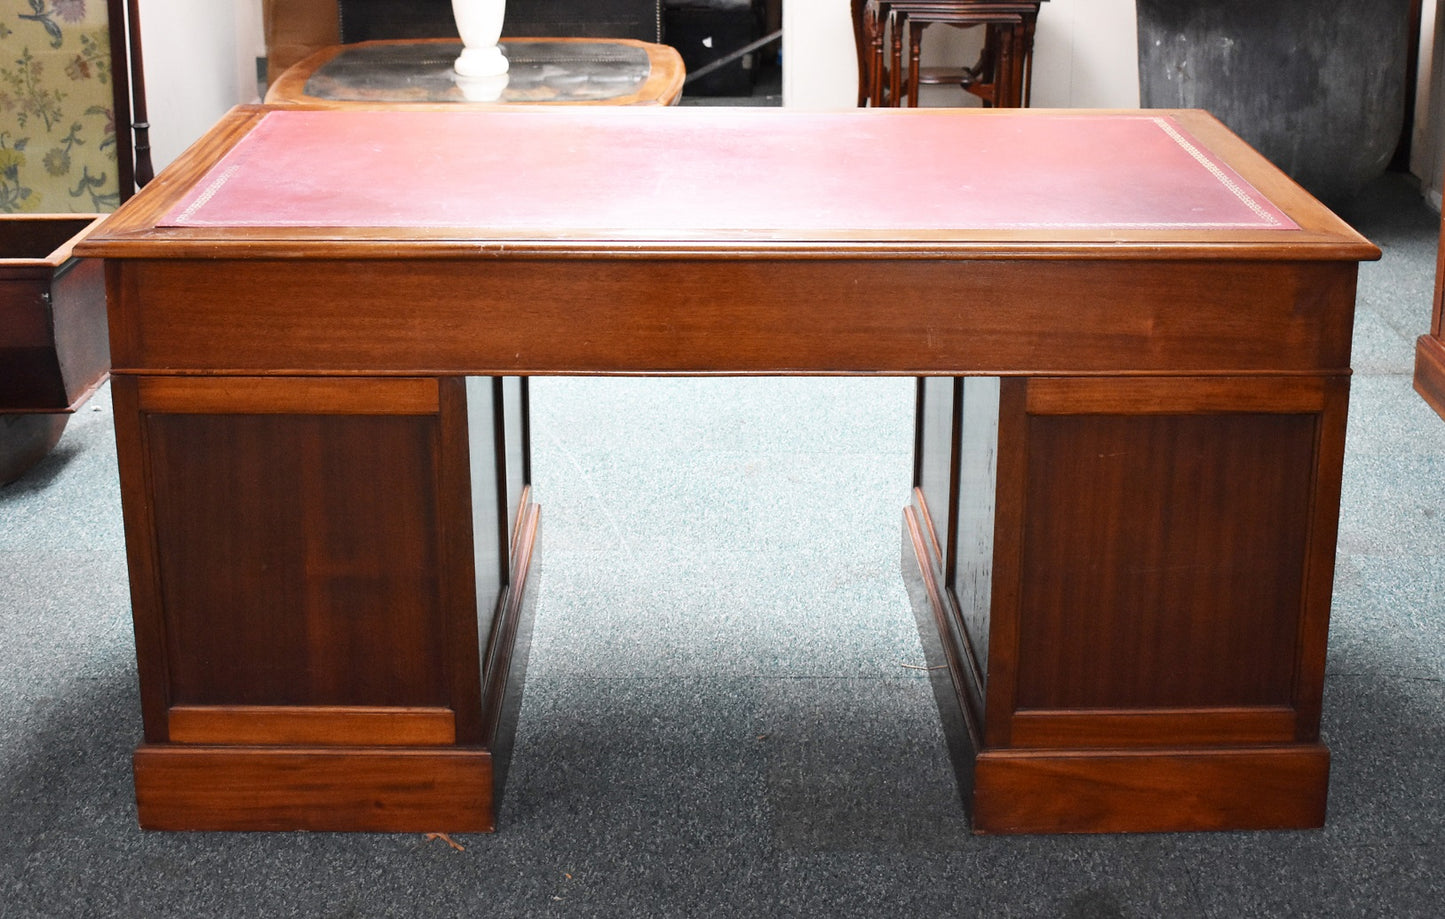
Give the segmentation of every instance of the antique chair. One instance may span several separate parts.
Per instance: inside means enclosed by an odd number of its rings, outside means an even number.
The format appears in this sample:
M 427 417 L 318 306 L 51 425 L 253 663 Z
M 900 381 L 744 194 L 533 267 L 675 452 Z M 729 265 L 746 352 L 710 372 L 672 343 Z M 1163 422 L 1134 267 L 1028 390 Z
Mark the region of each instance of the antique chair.
M 917 106 L 919 84 L 956 83 L 991 107 L 1020 107 L 1028 105 L 1033 42 L 1038 11 L 1042 0 L 1015 0 L 1011 2 L 989 2 L 985 0 L 852 0 L 854 30 L 859 69 L 858 105 Z M 937 22 L 961 28 L 984 27 L 984 40 L 978 61 L 961 69 L 921 68 L 920 51 L 923 30 Z M 885 64 L 885 44 L 891 45 L 890 61 Z M 903 53 L 905 41 L 908 47 L 906 68 Z

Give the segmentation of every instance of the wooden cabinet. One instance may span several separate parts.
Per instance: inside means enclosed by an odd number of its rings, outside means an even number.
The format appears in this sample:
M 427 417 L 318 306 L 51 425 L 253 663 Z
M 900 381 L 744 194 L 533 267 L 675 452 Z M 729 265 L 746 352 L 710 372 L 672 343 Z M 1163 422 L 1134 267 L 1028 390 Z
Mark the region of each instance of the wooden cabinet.
M 1436 279 L 1432 322 L 1429 334 L 1421 336 L 1417 342 L 1414 384 L 1416 391 L 1445 419 L 1445 238 L 1442 238 L 1437 259 Z M 1445 227 L 1445 217 L 1442 217 L 1442 227 Z
M 109 362 L 104 286 L 100 261 L 73 258 L 72 251 L 77 241 L 100 219 L 95 215 L 53 214 L 0 214 L 0 486 L 18 477 L 46 455 L 59 440 L 70 416 L 106 378 Z

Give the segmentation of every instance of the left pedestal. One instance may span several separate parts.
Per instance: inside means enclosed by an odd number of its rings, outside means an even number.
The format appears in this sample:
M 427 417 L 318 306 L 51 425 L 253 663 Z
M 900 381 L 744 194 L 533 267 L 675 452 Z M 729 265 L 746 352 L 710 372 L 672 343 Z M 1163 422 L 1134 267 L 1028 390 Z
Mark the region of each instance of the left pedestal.
M 484 831 L 493 829 L 509 671 L 538 517 L 526 485 L 526 385 L 516 378 L 208 377 L 117 375 L 113 387 L 145 734 L 134 761 L 140 823 L 152 829 L 259 830 Z

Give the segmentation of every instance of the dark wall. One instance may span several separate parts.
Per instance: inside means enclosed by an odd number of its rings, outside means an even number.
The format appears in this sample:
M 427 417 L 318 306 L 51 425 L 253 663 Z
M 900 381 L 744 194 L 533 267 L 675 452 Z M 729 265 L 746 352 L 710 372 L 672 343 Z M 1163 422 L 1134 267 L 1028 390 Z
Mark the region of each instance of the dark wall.
M 1405 113 L 1411 0 L 1138 0 L 1141 101 L 1145 107 L 1207 108 L 1313 193 L 1328 200 L 1350 196 L 1387 167 L 1398 143 Z
M 660 0 L 508 0 L 503 35 L 522 36 L 630 38 L 653 42 L 661 41 Z M 344 42 L 394 38 L 454 37 L 457 33 L 450 0 L 340 0 L 341 36 Z

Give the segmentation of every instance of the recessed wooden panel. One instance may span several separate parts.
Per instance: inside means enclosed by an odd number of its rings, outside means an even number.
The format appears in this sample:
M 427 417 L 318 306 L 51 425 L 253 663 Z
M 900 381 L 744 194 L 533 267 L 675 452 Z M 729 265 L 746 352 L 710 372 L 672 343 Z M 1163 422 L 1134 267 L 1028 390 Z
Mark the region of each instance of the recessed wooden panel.
M 151 415 L 147 419 L 162 600 L 172 703 L 188 704 L 418 706 L 446 705 L 445 624 L 440 596 L 436 484 L 437 420 L 434 416 Z
M 516 553 L 517 531 L 521 523 L 520 512 L 525 500 L 524 495 L 531 483 L 530 462 L 530 403 L 529 380 L 524 377 L 509 377 L 502 380 L 502 405 L 505 422 L 504 443 L 505 447 L 507 519 L 511 534 L 509 552 Z
M 959 383 L 952 378 L 929 377 L 917 380 L 914 473 L 915 495 L 919 498 L 921 520 L 933 554 L 942 567 L 948 565 L 947 550 L 951 537 L 949 529 L 953 488 L 953 467 L 955 446 L 957 403 L 955 391 Z
M 1313 477 L 1316 422 L 1314 415 L 1235 415 L 1053 416 L 1028 419 L 1027 499 L 1020 589 L 1017 709 L 1290 705 L 1301 610 L 1301 591 Z
M 501 401 L 501 381 L 495 378 L 468 377 L 465 381 L 471 487 L 473 491 L 471 503 L 474 558 L 475 588 L 482 617 L 493 612 L 493 607 L 507 582 L 509 532 L 506 519 L 506 484 L 505 449 L 502 440 L 505 423 Z M 483 627 L 480 637 L 485 642 L 487 629 Z
M 1327 381 L 1319 377 L 1278 377 L 1263 386 L 1256 377 L 1142 377 L 1124 380 L 1117 378 L 1045 378 L 1029 380 L 1025 410 L 1032 415 L 1137 414 L 1186 414 L 1255 412 L 1270 413 L 1318 413 L 1325 408 Z
M 999 380 L 995 378 L 970 378 L 962 380 L 960 437 L 958 445 L 954 516 L 953 557 L 950 573 L 949 592 L 957 608 L 979 671 L 987 673 L 992 590 L 999 416 Z
M 455 715 L 450 709 L 399 708 L 244 706 L 173 706 L 168 713 L 170 742 L 187 744 L 405 746 L 450 744 L 456 742 Z
M 1210 746 L 1288 744 L 1295 741 L 1297 716 L 1293 709 L 1278 706 L 1249 708 L 1082 710 L 1029 710 L 1013 713 L 1010 742 L 1016 747 L 1068 749 L 1139 747 L 1205 747 Z
M 321 415 L 365 414 L 370 415 L 435 415 L 439 410 L 439 389 L 437 379 L 366 379 L 279 376 L 275 377 L 148 377 L 137 381 L 142 411 L 192 414 L 251 413 Z

